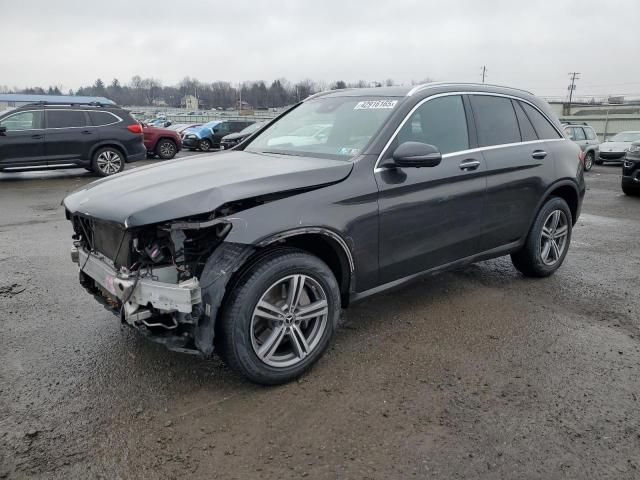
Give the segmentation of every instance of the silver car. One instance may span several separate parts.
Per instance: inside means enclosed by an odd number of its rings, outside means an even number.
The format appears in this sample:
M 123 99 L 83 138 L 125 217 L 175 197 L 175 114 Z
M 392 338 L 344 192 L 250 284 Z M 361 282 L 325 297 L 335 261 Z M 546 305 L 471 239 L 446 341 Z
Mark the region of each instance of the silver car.
M 599 148 L 600 142 L 593 128 L 585 123 L 575 124 L 577 123 L 568 123 L 564 125 L 564 132 L 568 138 L 578 144 L 584 153 L 584 170 L 589 171 L 592 167 L 594 162 L 598 163 L 599 155 Z

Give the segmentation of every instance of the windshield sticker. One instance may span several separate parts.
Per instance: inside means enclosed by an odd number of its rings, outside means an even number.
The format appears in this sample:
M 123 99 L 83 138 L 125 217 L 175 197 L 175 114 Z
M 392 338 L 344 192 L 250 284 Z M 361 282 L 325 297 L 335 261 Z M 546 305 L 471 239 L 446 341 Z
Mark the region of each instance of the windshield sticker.
M 361 101 L 355 105 L 354 110 L 379 109 L 393 109 L 398 101 L 396 100 L 378 100 L 374 101 Z

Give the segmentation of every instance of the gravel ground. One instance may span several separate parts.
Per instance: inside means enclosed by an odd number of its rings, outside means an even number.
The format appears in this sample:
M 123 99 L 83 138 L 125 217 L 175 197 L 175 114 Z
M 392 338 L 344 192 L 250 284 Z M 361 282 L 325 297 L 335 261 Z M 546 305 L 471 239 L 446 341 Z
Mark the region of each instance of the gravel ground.
M 70 479 L 101 478 L 381 478 L 640 478 L 640 248 L 640 199 L 621 195 L 618 166 L 596 166 L 587 176 L 587 196 L 566 263 L 551 279 L 523 279 L 505 257 L 427 279 L 400 291 L 376 297 L 348 310 L 334 346 L 310 373 L 296 383 L 274 388 L 257 387 L 242 380 L 216 359 L 208 361 L 169 352 L 125 328 L 81 289 L 69 253 L 71 229 L 59 204 L 66 193 L 93 179 L 82 170 L 0 175 L 0 478 Z

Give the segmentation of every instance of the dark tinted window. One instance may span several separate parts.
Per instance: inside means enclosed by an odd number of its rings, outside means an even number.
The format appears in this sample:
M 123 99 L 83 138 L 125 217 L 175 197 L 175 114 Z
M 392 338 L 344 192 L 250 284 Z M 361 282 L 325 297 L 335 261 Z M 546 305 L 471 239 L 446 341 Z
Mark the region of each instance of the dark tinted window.
M 115 123 L 119 121 L 114 115 L 108 112 L 93 112 L 89 112 L 92 125 L 96 126 L 100 126 L 107 125 Z
M 42 111 L 25 111 L 13 114 L 6 117 L 0 121 L 0 126 L 6 127 L 7 131 L 16 131 L 23 130 L 42 129 Z
M 520 105 L 518 101 L 512 101 L 515 109 L 518 122 L 520 129 L 521 136 L 523 141 L 533 141 L 538 139 L 537 135 L 530 121 L 526 115 L 524 111 Z
M 521 102 L 521 103 L 528 117 L 532 123 L 540 139 L 554 139 L 561 138 L 559 134 L 550 122 L 536 109 L 527 103 Z
M 471 98 L 478 134 L 478 138 L 480 146 L 486 146 L 516 143 L 521 141 L 520 133 L 514 109 L 509 98 L 478 95 L 472 95 Z
M 47 128 L 58 128 L 81 127 L 86 126 L 85 112 L 81 111 L 67 110 L 50 110 L 46 111 L 47 119 Z
M 585 127 L 584 129 L 586 136 L 587 139 L 590 140 L 596 140 L 597 138 L 597 137 L 594 130 L 590 127 Z
M 397 145 L 409 141 L 421 142 L 433 145 L 439 149 L 442 154 L 464 150 L 469 148 L 468 132 L 464 107 L 461 96 L 446 96 L 427 101 L 418 108 L 404 124 L 397 137 Z

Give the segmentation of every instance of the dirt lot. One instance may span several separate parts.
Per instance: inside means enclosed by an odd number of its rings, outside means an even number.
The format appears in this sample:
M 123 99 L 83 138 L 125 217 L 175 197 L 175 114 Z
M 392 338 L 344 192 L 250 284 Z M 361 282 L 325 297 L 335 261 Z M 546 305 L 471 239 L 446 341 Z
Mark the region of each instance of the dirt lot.
M 601 166 L 589 173 L 587 198 L 565 264 L 553 278 L 532 281 L 517 274 L 507 258 L 481 263 L 466 269 L 433 277 L 397 292 L 374 298 L 347 311 L 335 345 L 311 372 L 296 383 L 276 388 L 257 387 L 242 380 L 216 359 L 208 361 L 169 352 L 138 337 L 87 295 L 77 283 L 77 267 L 69 261 L 70 227 L 59 204 L 66 193 L 93 179 L 82 171 L 0 175 L 0 478 L 222 478 L 577 478 L 640 479 L 640 200 L 621 195 L 618 166 Z

